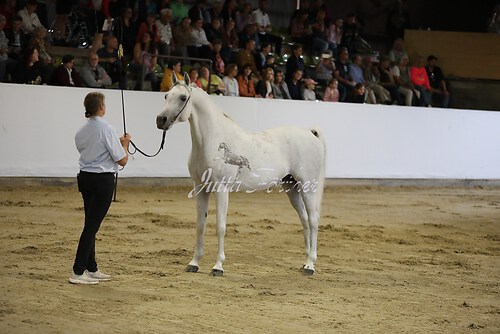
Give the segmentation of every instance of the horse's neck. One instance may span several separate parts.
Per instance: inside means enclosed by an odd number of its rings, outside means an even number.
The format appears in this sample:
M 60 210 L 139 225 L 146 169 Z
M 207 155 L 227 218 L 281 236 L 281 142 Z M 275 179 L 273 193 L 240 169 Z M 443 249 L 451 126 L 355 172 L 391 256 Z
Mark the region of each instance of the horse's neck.
M 224 114 L 216 104 L 212 101 L 211 97 L 201 90 L 199 89 L 193 89 L 192 94 L 192 99 L 193 109 L 189 120 L 193 145 L 200 147 L 211 141 L 219 141 L 220 139 L 229 135 L 231 136 L 237 133 L 243 133 L 246 131 L 238 125 Z

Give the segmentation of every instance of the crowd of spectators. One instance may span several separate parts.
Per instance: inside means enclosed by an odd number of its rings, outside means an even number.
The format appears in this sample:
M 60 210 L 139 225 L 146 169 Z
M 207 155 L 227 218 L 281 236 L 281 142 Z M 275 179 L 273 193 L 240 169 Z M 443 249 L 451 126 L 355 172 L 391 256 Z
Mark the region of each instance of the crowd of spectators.
M 360 27 L 353 12 L 344 18 L 330 16 L 323 1 L 303 0 L 300 7 L 292 14 L 287 32 L 278 34 L 269 17 L 267 0 L 259 0 L 256 9 L 244 0 L 197 0 L 190 6 L 182 0 L 74 0 L 56 1 L 56 20 L 48 27 L 43 25 L 37 14 L 39 6 L 36 0 L 19 1 L 3 0 L 0 7 L 0 81 L 28 84 L 42 84 L 107 88 L 111 87 L 141 89 L 146 80 L 153 91 L 167 91 L 172 86 L 172 74 L 182 81 L 184 70 L 189 72 L 192 82 L 209 93 L 233 96 L 341 102 L 430 106 L 433 95 L 440 98 L 440 106 L 447 107 L 449 102 L 449 91 L 441 69 L 436 65 L 437 57 L 417 58 L 410 67 L 408 54 L 404 51 L 404 41 L 397 32 L 391 35 L 393 46 L 387 55 L 375 60 L 369 52 L 371 47 L 361 36 Z M 76 66 L 74 57 L 68 54 L 57 64 L 50 52 L 53 45 L 88 48 L 88 57 L 82 66 Z M 78 27 L 70 21 L 75 19 L 85 23 L 85 29 L 80 35 L 87 44 L 71 45 L 67 37 Z M 316 65 L 305 65 L 303 53 L 318 58 Z M 284 58 L 283 43 L 285 39 L 293 43 Z M 172 56 L 197 59 L 168 58 Z

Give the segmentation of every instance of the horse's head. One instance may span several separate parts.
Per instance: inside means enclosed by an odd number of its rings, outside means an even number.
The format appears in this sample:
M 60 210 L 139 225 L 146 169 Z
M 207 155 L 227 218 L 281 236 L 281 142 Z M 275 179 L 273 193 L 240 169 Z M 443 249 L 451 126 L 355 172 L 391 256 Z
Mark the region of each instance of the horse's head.
M 172 75 L 172 80 L 173 84 L 171 89 L 165 94 L 165 105 L 161 113 L 157 116 L 156 121 L 157 127 L 162 130 L 168 130 L 175 122 L 183 122 L 189 119 L 191 112 L 191 105 L 190 100 L 192 89 L 190 86 L 190 78 L 185 72 L 184 77 L 184 82 L 178 80 L 174 73 Z

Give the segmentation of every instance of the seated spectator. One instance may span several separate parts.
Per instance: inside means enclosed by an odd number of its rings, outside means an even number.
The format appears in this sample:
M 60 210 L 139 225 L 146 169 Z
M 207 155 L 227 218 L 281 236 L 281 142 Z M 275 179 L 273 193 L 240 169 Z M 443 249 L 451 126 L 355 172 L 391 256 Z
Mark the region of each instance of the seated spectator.
M 391 63 L 393 66 L 399 64 L 402 57 L 404 56 L 408 57 L 408 55 L 404 49 L 404 43 L 402 38 L 396 38 L 393 43 L 392 49 L 389 52 L 389 56 Z
M 328 83 L 323 96 L 323 101 L 328 102 L 339 102 L 339 97 L 340 97 L 338 89 L 338 83 L 337 79 L 331 79 Z
M 332 79 L 335 71 L 335 65 L 333 61 L 331 53 L 324 53 L 321 55 L 321 59 L 318 63 L 315 68 L 315 73 L 314 77 L 320 84 L 325 85 Z
M 296 69 L 287 81 L 288 90 L 292 99 L 295 100 L 303 100 L 301 85 L 302 87 L 302 78 L 303 74 L 302 70 L 298 69 Z
M 296 71 L 296 70 L 300 70 L 303 74 L 305 67 L 304 61 L 301 56 L 302 56 L 303 51 L 302 46 L 298 44 L 294 44 L 292 47 L 292 55 L 288 59 L 286 63 L 286 77 L 291 78 Z
M 192 30 L 191 25 L 191 21 L 189 17 L 184 17 L 179 24 L 175 25 L 173 29 L 173 36 L 176 48 L 176 55 L 183 57 L 188 57 L 187 47 L 191 40 L 191 32 Z
M 13 19 L 10 25 L 10 29 L 5 30 L 5 34 L 8 40 L 9 44 L 8 57 L 16 61 L 21 59 L 22 50 L 26 48 L 29 41 L 22 29 L 21 25 L 23 19 L 16 15 Z
M 162 55 L 170 55 L 175 49 L 175 44 L 173 38 L 172 27 L 171 23 L 172 19 L 172 10 L 167 8 L 163 8 L 160 12 L 160 18 L 156 22 L 158 29 L 160 40 L 158 44 L 159 53 Z
M 365 103 L 366 97 L 366 93 L 365 88 L 363 83 L 357 83 L 354 87 L 347 95 L 345 102 L 350 103 Z
M 21 84 L 25 84 L 40 85 L 47 83 L 41 73 L 39 61 L 39 54 L 37 49 L 33 47 L 28 46 L 23 52 L 21 58 L 16 67 L 13 74 L 13 82 Z
M 219 22 L 219 27 L 221 27 L 224 21 L 223 12 L 223 7 L 222 0 L 213 0 L 211 5 L 210 8 L 206 9 L 204 12 L 204 20 L 207 24 L 206 28 L 216 20 L 220 21 Z M 214 38 L 216 38 L 220 39 L 220 35 Z M 207 35 L 208 37 L 208 33 L 207 31 Z
M 145 32 L 149 32 L 155 45 L 158 46 L 160 43 L 160 36 L 158 27 L 156 23 L 156 14 L 150 11 L 147 15 L 146 20 L 139 25 L 138 30 L 136 36 L 136 42 L 138 42 L 142 41 L 142 37 L 144 33 Z
M 262 76 L 261 74 L 262 79 L 258 81 L 256 88 L 256 94 L 259 95 L 264 98 L 274 98 L 272 87 L 273 80 L 274 76 L 274 71 L 270 68 L 266 68 L 262 70 Z
M 81 79 L 83 83 L 86 87 L 97 88 L 104 88 L 112 84 L 112 80 L 105 70 L 99 63 L 99 59 L 98 55 L 94 52 L 90 52 L 89 56 L 88 61 L 81 69 Z
M 221 77 L 223 77 L 225 72 L 225 63 L 221 55 L 222 42 L 218 39 L 214 40 L 214 41 L 212 45 L 212 49 L 210 53 L 210 58 L 212 61 L 212 70 L 213 72 Z
M 350 71 L 349 62 L 348 63 L 349 57 L 349 53 L 347 48 L 342 47 L 339 51 L 339 57 L 335 63 L 335 67 L 334 76 L 338 81 L 338 88 L 340 95 L 340 101 L 343 102 L 348 94 L 353 88 L 356 83 L 352 78 Z
M 343 30 L 343 20 L 342 18 L 338 18 L 334 20 L 336 21 L 331 21 L 328 26 L 326 33 L 327 40 L 328 46 L 333 55 L 333 57 L 337 57 L 338 53 L 338 47 L 340 47 Z
M 208 40 L 205 31 L 202 26 L 203 26 L 203 22 L 201 18 L 199 18 L 193 21 L 191 32 L 191 38 L 187 46 L 189 57 L 210 59 L 210 52 L 213 46 Z
M 52 76 L 50 83 L 52 85 L 58 86 L 77 87 L 83 87 L 81 79 L 79 75 L 74 67 L 74 57 L 71 55 L 65 55 L 62 59 L 62 64 L 55 69 Z
M 224 93 L 225 96 L 239 96 L 239 89 L 238 82 L 236 78 L 238 71 L 237 65 L 233 63 L 230 63 L 226 68 L 225 75 L 222 80 L 226 88 L 226 90 Z
M 390 92 L 391 98 L 393 104 L 398 104 L 400 101 L 400 94 L 398 90 L 398 87 L 391 70 L 391 65 L 390 58 L 385 55 L 381 57 L 378 68 L 379 70 L 379 84 Z
M 195 84 L 198 88 L 202 88 L 202 85 L 199 79 L 198 80 L 199 75 L 198 68 L 197 68 L 193 66 L 189 71 L 189 75 L 191 84 Z
M 367 101 L 368 102 L 372 104 L 376 104 L 377 103 L 373 90 L 369 89 L 366 85 L 366 80 L 363 75 L 363 70 L 361 66 L 362 64 L 362 59 L 360 55 L 359 54 L 355 54 L 352 58 L 352 62 L 349 66 L 349 70 L 352 80 L 356 83 L 363 83 L 368 98 Z
M 125 70 L 123 67 L 123 60 L 119 58 L 118 49 L 119 51 L 118 41 L 116 37 L 112 35 L 108 35 L 105 42 L 105 47 L 99 49 L 97 53 L 99 60 L 99 65 L 102 66 L 111 79 L 113 83 L 119 82 L 119 89 L 126 89 L 127 85 L 127 79 Z
M 412 106 L 415 102 L 415 104 L 419 104 L 418 100 L 420 96 L 418 91 L 414 89 L 413 83 L 411 82 L 409 69 L 408 67 L 409 59 L 407 56 L 403 56 L 400 60 L 399 64 L 392 67 L 391 70 L 395 81 L 398 87 L 398 92 L 405 98 L 404 102 L 406 106 Z
M 380 74 L 378 66 L 374 66 L 370 56 L 366 56 L 362 61 L 363 78 L 365 78 L 365 86 L 374 93 L 377 102 L 384 104 L 392 104 L 391 95 L 389 91 L 383 87 L 380 83 Z
M 239 42 L 235 27 L 235 21 L 229 18 L 226 23 L 222 32 L 222 48 L 221 53 L 225 62 L 230 62 L 235 61 L 235 57 L 237 52 L 239 51 L 238 46 L 239 46 Z
M 265 63 L 263 67 L 264 68 L 269 68 L 273 69 L 273 72 L 276 72 L 277 68 L 275 64 L 275 58 L 273 54 L 271 53 L 269 54 L 267 54 L 266 57 Z
M 313 101 L 317 100 L 316 99 L 315 86 L 318 83 L 312 79 L 305 79 L 304 82 L 304 88 L 302 94 L 304 100 Z
M 249 23 L 245 28 L 238 36 L 239 44 L 239 48 L 245 48 L 246 44 L 248 40 L 253 40 L 255 43 L 256 49 L 260 49 L 260 40 L 259 35 L 257 32 L 257 24 L 253 23 Z
M 16 14 L 22 19 L 22 28 L 25 34 L 33 34 L 35 27 L 44 27 L 40 21 L 38 16 L 36 12 L 38 7 L 38 2 L 35 0 L 28 0 L 25 7 Z
M 212 94 L 219 95 L 223 95 L 226 90 L 226 86 L 222 80 L 219 76 L 214 74 L 210 74 L 210 72 L 207 66 L 203 65 L 200 69 L 200 81 L 202 85 L 202 89 L 206 91 L 207 93 Z
M 276 54 L 281 55 L 281 49 L 283 41 L 282 37 L 273 34 L 273 28 L 267 10 L 268 4 L 267 0 L 259 0 L 259 7 L 252 14 L 253 23 L 254 21 L 257 25 L 257 31 L 259 35 L 259 42 L 267 42 L 273 45 L 275 50 Z
M 442 71 L 440 67 L 436 65 L 437 57 L 433 55 L 427 56 L 427 64 L 426 69 L 430 84 L 431 88 L 431 101 L 434 96 L 438 97 L 441 101 L 440 107 L 444 108 L 448 108 L 450 97 L 448 89 L 447 84 Z
M 137 81 L 134 90 L 142 90 L 143 86 L 142 87 L 143 80 L 149 80 L 153 91 L 159 91 L 159 79 L 155 72 L 155 70 L 157 63 L 157 58 L 158 52 L 149 32 L 144 32 L 142 42 L 137 42 L 134 48 L 134 56 L 133 60 L 130 64 L 130 71 L 136 75 Z
M 54 64 L 55 60 L 50 53 L 51 44 L 47 40 L 47 30 L 44 26 L 39 26 L 34 28 L 33 36 L 30 40 L 28 44 L 38 50 L 39 54 L 40 63 L 39 64 L 41 72 L 45 82 L 49 82 L 53 72 L 54 68 Z
M 256 74 L 257 68 L 255 62 L 254 54 L 255 50 L 255 42 L 252 40 L 247 40 L 246 44 L 244 49 L 241 49 L 238 53 L 236 57 L 236 62 L 237 66 L 241 69 L 243 69 L 244 65 L 248 65 L 251 67 L 251 71 Z M 241 95 L 241 90 L 240 93 Z
M 220 40 L 222 39 L 222 35 L 221 20 L 218 18 L 214 18 L 211 22 L 210 24 L 206 25 L 206 27 L 204 27 L 206 35 L 208 41 L 212 43 L 216 40 Z
M 260 52 L 256 52 L 254 58 L 255 56 L 255 61 L 258 72 L 263 70 L 266 60 L 266 56 L 271 53 L 271 46 L 269 43 L 265 42 L 261 43 L 261 47 Z
M 236 33 L 238 34 L 242 33 L 249 24 L 253 23 L 252 12 L 252 5 L 249 3 L 244 3 L 243 7 L 236 13 L 235 17 L 236 29 Z
M 347 18 L 343 26 L 342 46 L 347 48 L 350 53 L 362 53 L 371 50 L 371 46 L 360 36 L 360 26 L 357 20 L 356 14 L 350 13 Z
M 414 86 L 414 88 L 420 92 L 421 105 L 428 107 L 430 106 L 430 92 L 431 88 L 429 82 L 428 76 L 424 66 L 425 65 L 423 57 L 419 56 L 415 62 L 415 66 L 410 67 L 410 79 Z
M 309 39 L 310 50 L 312 54 L 318 54 L 325 53 L 328 49 L 327 35 L 326 23 L 325 16 L 326 18 L 326 11 L 320 8 L 316 13 L 315 17 L 310 21 L 310 24 L 312 33 Z
M 241 67 L 240 72 L 240 73 L 237 78 L 238 84 L 238 88 L 240 96 L 245 97 L 259 97 L 261 96 L 256 96 L 256 93 L 253 80 L 252 79 L 252 67 L 250 64 L 246 64 Z
M 173 84 L 172 78 L 172 74 L 176 75 L 177 80 L 183 80 L 183 74 L 181 73 L 182 69 L 182 65 L 180 60 L 174 60 L 169 63 L 169 65 L 165 68 L 162 80 L 160 86 L 160 91 L 163 92 L 168 92 L 171 88 Z
M 275 71 L 273 86 L 273 92 L 274 98 L 279 99 L 291 99 L 291 98 L 286 81 L 285 83 L 283 72 L 279 70 Z

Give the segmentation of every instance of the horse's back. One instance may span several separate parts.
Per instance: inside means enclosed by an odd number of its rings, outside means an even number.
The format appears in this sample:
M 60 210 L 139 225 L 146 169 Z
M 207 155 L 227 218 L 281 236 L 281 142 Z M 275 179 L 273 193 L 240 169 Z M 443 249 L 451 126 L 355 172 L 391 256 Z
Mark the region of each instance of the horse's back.
M 303 128 L 290 126 L 279 127 L 262 132 L 269 137 L 270 142 L 276 145 L 289 162 L 291 173 L 301 170 L 308 169 L 315 173 L 319 168 L 324 168 L 325 158 L 325 152 L 324 141 L 319 130 L 315 129 Z

